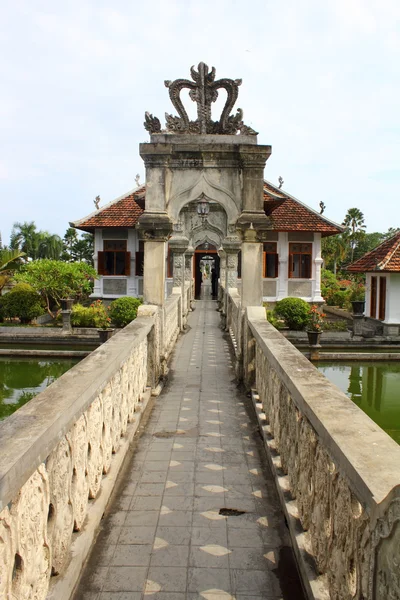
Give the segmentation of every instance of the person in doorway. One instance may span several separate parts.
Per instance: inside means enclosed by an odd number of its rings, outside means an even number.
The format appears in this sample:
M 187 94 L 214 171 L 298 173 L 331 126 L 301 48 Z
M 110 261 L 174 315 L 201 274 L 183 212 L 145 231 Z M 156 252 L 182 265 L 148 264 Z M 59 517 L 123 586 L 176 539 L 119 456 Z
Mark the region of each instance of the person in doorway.
M 213 267 L 211 271 L 211 278 L 212 290 L 212 294 L 213 298 L 216 298 L 217 297 L 218 277 L 215 267 Z

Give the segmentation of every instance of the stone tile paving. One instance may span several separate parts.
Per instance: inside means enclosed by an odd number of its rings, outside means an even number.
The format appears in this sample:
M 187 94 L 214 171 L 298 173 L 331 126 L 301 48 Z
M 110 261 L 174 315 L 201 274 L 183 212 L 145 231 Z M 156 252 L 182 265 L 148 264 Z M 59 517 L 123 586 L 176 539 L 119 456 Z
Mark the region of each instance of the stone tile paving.
M 75 600 L 140 600 L 148 598 L 162 600 L 198 599 L 212 600 L 303 599 L 293 560 L 288 536 L 271 475 L 265 461 L 247 398 L 237 389 L 228 341 L 219 327 L 219 314 L 212 300 L 199 301 L 189 320 L 190 330 L 179 339 L 173 358 L 168 386 L 157 400 L 150 418 L 131 461 L 124 472 L 75 595 Z M 244 512 L 236 516 L 219 514 L 225 508 Z

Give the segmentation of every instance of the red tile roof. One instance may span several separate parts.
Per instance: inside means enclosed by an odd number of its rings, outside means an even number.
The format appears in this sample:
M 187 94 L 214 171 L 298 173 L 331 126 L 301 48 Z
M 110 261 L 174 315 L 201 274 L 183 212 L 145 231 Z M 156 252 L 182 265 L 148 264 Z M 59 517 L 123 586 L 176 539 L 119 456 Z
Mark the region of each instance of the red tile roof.
M 400 272 L 400 232 L 389 239 L 386 240 L 374 249 L 347 267 L 347 270 L 351 272 L 373 272 L 377 271 L 382 272 Z
M 287 231 L 320 232 L 323 237 L 339 233 L 343 230 L 341 226 L 325 218 L 299 201 L 268 182 L 264 182 L 264 206 L 266 214 L 270 217 L 275 231 Z M 145 185 L 113 201 L 87 217 L 70 223 L 74 227 L 86 231 L 93 232 L 96 227 L 134 227 L 145 208 Z
M 327 219 L 323 216 L 305 205 L 282 190 L 265 181 L 264 184 L 264 206 L 266 214 L 271 218 L 273 229 L 277 231 L 306 231 L 319 232 L 324 237 L 340 233 L 343 229 L 343 227 Z
M 120 197 L 101 208 L 95 212 L 84 218 L 70 223 L 70 225 L 84 231 L 93 232 L 96 227 L 111 227 L 115 228 L 122 227 L 134 227 L 137 223 L 140 216 L 144 212 L 145 185 L 125 195 Z

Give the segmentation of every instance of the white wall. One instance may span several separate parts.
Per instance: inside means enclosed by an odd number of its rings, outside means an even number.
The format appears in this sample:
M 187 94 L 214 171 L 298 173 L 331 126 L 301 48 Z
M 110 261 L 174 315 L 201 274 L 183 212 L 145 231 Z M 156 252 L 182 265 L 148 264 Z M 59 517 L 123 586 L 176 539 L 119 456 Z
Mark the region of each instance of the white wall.
M 400 324 L 400 273 L 392 273 L 387 275 L 387 288 L 386 311 L 386 317 L 384 322 L 390 324 Z
M 274 302 L 290 296 L 290 287 L 296 287 L 299 291 L 295 296 L 300 297 L 309 302 L 322 303 L 323 299 L 321 295 L 321 266 L 323 262 L 321 256 L 321 233 L 314 233 L 314 242 L 305 241 L 300 238 L 298 243 L 312 243 L 312 266 L 311 279 L 305 279 L 297 278 L 289 279 L 288 275 L 289 269 L 288 260 L 289 262 L 289 237 L 287 232 L 279 232 L 277 248 L 279 263 L 278 277 L 277 280 L 272 278 L 264 279 L 264 282 L 272 281 L 277 282 L 277 291 L 276 296 L 264 296 L 262 301 L 269 302 Z M 300 295 L 304 292 L 300 289 L 308 290 L 305 295 Z M 291 239 L 291 244 L 296 240 Z
M 136 268 L 136 252 L 139 251 L 139 241 L 137 231 L 133 228 L 128 229 L 127 247 L 127 251 L 131 253 L 131 276 L 100 276 L 95 282 L 93 296 L 107 298 L 114 298 L 122 295 L 137 296 L 142 294 L 142 287 L 141 282 L 143 278 L 135 276 Z M 126 294 L 108 294 L 103 292 L 103 285 L 105 280 L 110 280 L 114 281 L 118 280 L 126 282 Z M 104 250 L 103 230 L 100 228 L 96 228 L 94 238 L 94 265 L 97 272 L 98 268 L 98 262 L 97 253 Z M 109 236 L 105 233 L 105 239 L 114 239 L 111 232 Z

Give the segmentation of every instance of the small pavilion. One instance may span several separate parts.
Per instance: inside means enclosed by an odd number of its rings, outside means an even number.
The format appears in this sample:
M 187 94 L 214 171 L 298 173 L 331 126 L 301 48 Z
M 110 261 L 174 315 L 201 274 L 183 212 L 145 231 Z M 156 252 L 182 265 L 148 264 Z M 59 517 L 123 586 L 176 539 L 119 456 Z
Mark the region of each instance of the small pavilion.
M 392 337 L 400 335 L 400 231 L 392 237 L 381 244 L 347 267 L 348 272 L 366 274 L 366 308 L 365 313 L 367 317 L 379 321 L 383 326 L 383 335 Z

